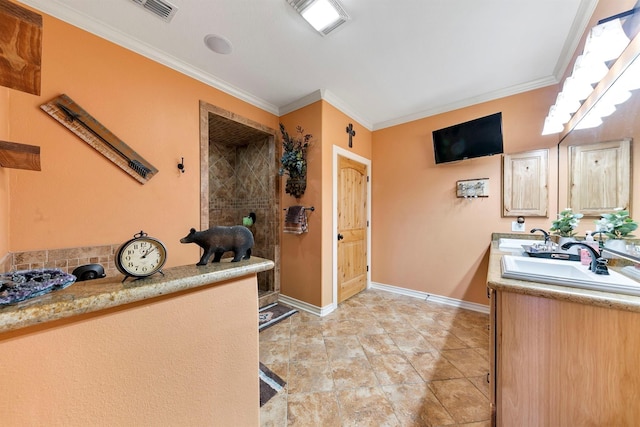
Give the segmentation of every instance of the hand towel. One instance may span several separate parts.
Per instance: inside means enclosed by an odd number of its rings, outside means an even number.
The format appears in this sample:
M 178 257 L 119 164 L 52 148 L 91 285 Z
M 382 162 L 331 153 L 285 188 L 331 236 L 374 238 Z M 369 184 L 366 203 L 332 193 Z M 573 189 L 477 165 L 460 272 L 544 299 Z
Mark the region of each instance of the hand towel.
M 292 206 L 287 209 L 285 217 L 284 228 L 284 233 L 300 234 L 308 232 L 308 228 L 306 212 L 305 208 L 302 206 Z

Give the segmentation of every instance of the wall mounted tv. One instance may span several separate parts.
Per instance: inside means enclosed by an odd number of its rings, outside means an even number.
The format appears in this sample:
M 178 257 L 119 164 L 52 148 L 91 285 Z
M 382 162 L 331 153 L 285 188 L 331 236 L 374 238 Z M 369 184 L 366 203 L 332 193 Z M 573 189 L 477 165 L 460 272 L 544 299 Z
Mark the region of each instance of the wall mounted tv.
M 451 162 L 503 153 L 502 118 L 501 112 L 445 128 L 433 131 L 433 144 L 436 164 Z

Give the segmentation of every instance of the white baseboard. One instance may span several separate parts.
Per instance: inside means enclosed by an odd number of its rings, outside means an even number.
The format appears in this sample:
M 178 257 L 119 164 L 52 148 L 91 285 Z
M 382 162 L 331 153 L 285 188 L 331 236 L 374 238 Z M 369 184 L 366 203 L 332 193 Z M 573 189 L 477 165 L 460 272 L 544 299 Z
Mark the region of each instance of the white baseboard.
M 465 301 L 461 300 L 409 289 L 399 287 L 375 282 L 371 282 L 369 288 L 375 289 L 429 301 L 449 306 L 465 309 L 482 313 L 489 314 L 489 306 Z M 338 307 L 335 303 L 324 307 L 318 307 L 300 300 L 280 294 L 279 301 L 289 306 L 318 316 L 323 317 L 331 313 Z
M 292 307 L 309 313 L 318 316 L 323 317 L 331 313 L 337 308 L 337 304 L 331 304 L 327 306 L 323 307 L 319 307 L 296 299 L 282 294 L 279 294 L 278 300 L 284 304 Z
M 441 304 L 470 310 L 486 314 L 489 314 L 490 310 L 489 305 L 484 305 L 447 297 L 399 287 L 375 282 L 371 282 L 371 288 L 422 299 Z

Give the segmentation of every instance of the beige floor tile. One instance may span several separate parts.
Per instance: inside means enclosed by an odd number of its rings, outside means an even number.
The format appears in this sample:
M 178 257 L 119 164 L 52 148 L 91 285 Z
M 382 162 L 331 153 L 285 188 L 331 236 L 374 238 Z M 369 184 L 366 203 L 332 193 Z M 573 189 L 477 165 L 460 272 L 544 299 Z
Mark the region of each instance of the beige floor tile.
M 392 406 L 381 389 L 377 388 L 358 388 L 354 389 L 342 390 L 337 393 L 342 415 L 342 426 L 348 427 L 351 426 L 392 427 L 401 425 L 396 417 Z
M 292 325 L 298 323 L 315 322 L 319 322 L 320 318 L 314 314 L 308 313 L 304 311 L 300 311 L 289 318 Z
M 271 363 L 284 362 L 289 362 L 289 352 L 290 344 L 289 339 L 285 341 L 270 341 L 260 342 L 259 349 L 259 360 L 263 363 L 267 364 Z
M 291 340 L 303 340 L 309 343 L 323 343 L 323 327 L 321 323 L 317 322 L 314 323 L 310 322 L 305 323 L 300 323 L 292 325 L 290 335 Z
M 330 368 L 328 362 L 324 361 L 292 361 L 289 365 L 289 381 L 287 385 L 290 394 L 311 392 L 328 391 L 332 390 L 334 386 Z
M 288 383 L 289 366 L 289 362 L 283 362 L 265 363 L 263 362 L 266 367 L 277 375 L 284 381 Z M 287 384 L 284 385 L 287 387 Z
M 331 392 L 319 392 L 317 393 L 306 393 L 289 395 L 288 404 L 288 417 L 287 415 L 288 426 L 299 426 L 303 427 L 318 426 L 337 427 L 341 425 L 339 407 L 335 393 Z
M 468 378 L 483 394 L 487 399 L 490 399 L 490 384 L 489 384 L 487 375 L 482 375 L 484 376 L 474 377 L 470 377 Z
M 354 334 L 349 336 L 333 337 L 326 337 L 325 340 L 326 349 L 330 360 L 358 357 L 364 357 L 365 355 L 364 350 L 358 339 Z
M 335 386 L 337 390 L 364 387 L 376 387 L 378 384 L 378 380 L 369 363 L 366 357 L 357 357 L 353 358 L 331 360 L 330 365 Z
M 404 385 L 383 386 L 382 388 L 390 401 L 402 426 L 436 426 L 454 424 L 455 422 L 451 416 L 438 400 L 426 384 L 402 384 Z
M 357 326 L 350 320 L 332 320 L 323 323 L 323 337 L 337 337 L 347 335 L 356 335 L 358 331 Z
M 356 330 L 356 334 L 360 336 L 382 334 L 386 332 L 384 328 L 379 325 L 377 321 L 367 319 L 368 316 L 361 316 L 363 317 L 353 318 L 352 322 Z
M 303 340 L 297 340 L 295 341 L 291 341 L 290 352 L 290 361 L 322 361 L 326 362 L 328 359 L 326 348 L 324 342 L 315 342 L 307 343 Z
M 468 345 L 447 330 L 440 327 L 435 327 L 433 328 L 422 328 L 418 330 L 422 335 L 435 349 L 440 350 L 455 349 L 468 348 Z
M 488 315 L 396 294 L 371 289 L 361 293 L 340 304 L 336 311 L 322 318 L 305 312 L 300 312 L 260 333 L 260 361 L 287 382 L 285 389 L 260 408 L 261 426 L 328 426 L 444 426 L 489 427 L 489 386 L 486 382 L 489 354 Z
M 290 322 L 286 321 L 281 322 L 270 327 L 260 332 L 259 336 L 261 341 L 279 341 L 288 340 L 290 337 Z
M 358 338 L 367 355 L 375 355 L 395 353 L 400 353 L 402 352 L 387 333 L 380 334 L 360 336 Z
M 260 410 L 260 427 L 287 427 L 287 407 L 288 405 L 286 392 L 282 391 L 270 399 Z
M 450 329 L 450 332 L 470 347 L 482 347 L 487 342 L 489 337 L 488 332 L 485 326 L 485 329 L 479 328 L 475 328 L 471 329 L 460 327 L 455 327 Z
M 404 352 L 416 353 L 436 350 L 420 333 L 415 330 L 400 332 L 393 333 L 389 333 L 390 338 L 394 341 L 398 348 Z
M 473 349 L 457 349 L 453 350 L 442 350 L 440 354 L 444 357 L 467 377 L 473 377 L 485 375 L 489 372 L 489 362 L 481 355 Z
M 461 378 L 465 375 L 461 372 L 437 351 L 430 352 L 411 354 L 407 354 L 406 357 L 419 374 L 424 381 L 430 381 L 448 379 Z
M 410 324 L 400 317 L 395 318 L 384 318 L 379 320 L 378 323 L 387 333 L 400 333 L 409 331 L 413 331 L 415 330 Z
M 474 348 L 474 351 L 481 355 L 485 360 L 489 361 L 490 359 L 490 350 L 488 345 L 487 344 L 489 340 L 487 337 L 487 341 L 484 346 Z
M 381 385 L 401 384 L 410 383 L 421 383 L 423 380 L 403 354 L 384 354 L 382 355 L 369 356 L 369 360 L 378 380 Z
M 465 423 L 483 421 L 490 419 L 490 407 L 489 400 L 465 377 L 460 379 L 455 379 L 429 382 L 428 385 L 434 394 L 457 423 Z

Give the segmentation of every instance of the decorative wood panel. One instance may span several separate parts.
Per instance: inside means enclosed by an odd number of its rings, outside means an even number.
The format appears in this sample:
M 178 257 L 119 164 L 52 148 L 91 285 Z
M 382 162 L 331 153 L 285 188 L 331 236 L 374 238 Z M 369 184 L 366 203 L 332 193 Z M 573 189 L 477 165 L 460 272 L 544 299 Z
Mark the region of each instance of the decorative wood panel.
M 576 212 L 589 216 L 596 216 L 613 211 L 617 207 L 626 208 L 630 207 L 631 181 L 631 138 L 594 144 L 569 147 L 569 169 L 570 173 L 569 182 L 569 206 Z
M 46 112 L 57 121 L 99 152 L 140 183 L 144 184 L 158 172 L 156 168 L 138 154 L 71 99 L 68 95 L 63 94 L 42 105 L 41 109 Z
M 0 0 L 0 85 L 40 96 L 41 78 L 42 26 L 42 16 L 6 0 Z
M 41 170 L 40 161 L 40 147 L 31 145 L 2 141 L 0 141 L 0 166 L 7 168 L 11 168 L 40 171 Z
M 507 217 L 518 216 L 537 216 L 546 217 L 548 206 L 548 148 L 503 156 L 503 216 Z

